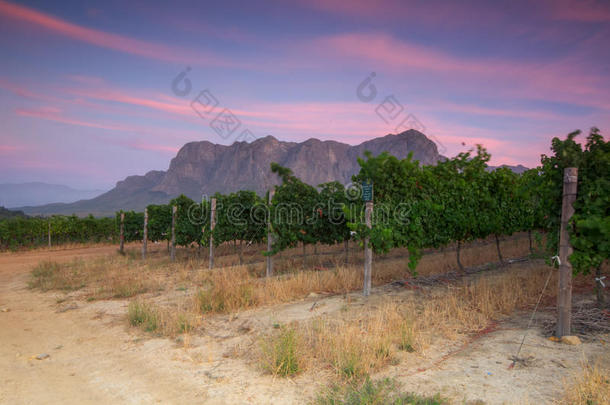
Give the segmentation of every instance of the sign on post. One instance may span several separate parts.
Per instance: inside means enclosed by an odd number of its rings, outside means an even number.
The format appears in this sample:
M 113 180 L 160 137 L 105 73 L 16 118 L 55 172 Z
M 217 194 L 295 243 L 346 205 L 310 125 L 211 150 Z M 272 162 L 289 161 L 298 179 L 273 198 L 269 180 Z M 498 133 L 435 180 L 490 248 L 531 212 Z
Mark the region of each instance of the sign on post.
M 362 186 L 362 198 L 363 202 L 372 202 L 373 200 L 373 183 L 363 182 L 361 186 Z

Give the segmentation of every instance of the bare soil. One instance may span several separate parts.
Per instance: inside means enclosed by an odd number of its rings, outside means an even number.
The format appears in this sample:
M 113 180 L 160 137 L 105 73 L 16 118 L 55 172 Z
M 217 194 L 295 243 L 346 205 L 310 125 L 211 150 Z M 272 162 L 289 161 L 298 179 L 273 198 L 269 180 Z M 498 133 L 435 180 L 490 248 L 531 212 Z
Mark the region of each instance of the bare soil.
M 254 360 L 244 355 L 256 345 L 260 334 L 272 330 L 275 324 L 307 319 L 320 315 L 340 317 L 346 306 L 353 308 L 375 305 L 384 297 L 411 294 L 408 289 L 389 286 L 375 288 L 372 296 L 366 299 L 357 293 L 340 296 L 314 296 L 292 303 L 247 311 L 234 315 L 218 315 L 205 318 L 205 331 L 195 336 L 184 335 L 176 339 L 158 338 L 129 327 L 125 321 L 128 300 L 86 301 L 73 294 L 58 292 L 41 293 L 27 288 L 28 272 L 42 260 L 68 261 L 78 257 L 92 257 L 111 254 L 116 247 L 105 246 L 63 250 L 0 254 L 0 403 L 5 404 L 185 404 L 301 404 L 311 402 L 330 379 L 330 372 L 315 373 L 307 372 L 293 379 L 280 379 L 264 374 Z M 592 337 L 579 346 L 569 346 L 548 340 L 539 328 L 542 318 L 554 315 L 544 311 L 529 332 L 520 356 L 527 360 L 510 369 L 510 357 L 515 354 L 524 333 L 529 314 L 523 313 L 493 325 L 484 333 L 457 341 L 437 343 L 422 353 L 406 355 L 399 363 L 374 376 L 397 378 L 405 390 L 425 394 L 440 393 L 458 403 L 480 400 L 488 404 L 550 403 L 561 397 L 565 383 L 580 373 L 582 361 L 594 361 L 606 367 L 610 366 L 610 352 L 606 346 L 607 336 Z

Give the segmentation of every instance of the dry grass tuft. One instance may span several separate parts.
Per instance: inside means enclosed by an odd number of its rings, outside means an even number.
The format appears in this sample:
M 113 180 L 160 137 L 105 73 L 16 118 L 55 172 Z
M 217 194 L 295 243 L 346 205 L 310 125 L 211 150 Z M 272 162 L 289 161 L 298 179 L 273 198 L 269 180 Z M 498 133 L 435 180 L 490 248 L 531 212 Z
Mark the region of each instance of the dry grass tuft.
M 170 310 L 151 303 L 140 300 L 136 300 L 129 303 L 127 317 L 131 326 L 139 327 L 147 332 L 154 332 L 161 335 L 170 336 L 174 336 L 178 334 L 191 333 L 199 326 L 199 322 L 196 316 L 192 312 L 180 310 Z
M 610 379 L 608 370 L 602 370 L 596 366 L 592 366 L 587 364 L 583 364 L 583 370 L 580 376 L 578 376 L 570 383 L 566 385 L 564 397 L 559 403 L 568 405 L 585 405 L 610 404 Z
M 277 376 L 286 377 L 293 376 L 299 373 L 303 369 L 304 359 L 301 352 L 301 346 L 300 337 L 292 326 L 282 327 L 279 332 L 268 339 L 261 341 L 261 358 L 263 370 Z

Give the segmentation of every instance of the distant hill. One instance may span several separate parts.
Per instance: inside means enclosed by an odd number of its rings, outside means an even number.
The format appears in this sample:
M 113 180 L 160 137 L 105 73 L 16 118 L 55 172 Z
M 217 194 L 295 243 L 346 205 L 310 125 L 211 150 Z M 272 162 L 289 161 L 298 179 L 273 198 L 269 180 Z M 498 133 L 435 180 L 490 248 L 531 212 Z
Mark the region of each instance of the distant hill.
M 498 168 L 505 167 L 518 174 L 521 174 L 526 171 L 530 169 L 520 164 L 515 166 L 511 165 L 491 166 L 488 167 L 488 170 L 494 170 Z
M 130 176 L 118 182 L 115 188 L 94 198 L 66 204 L 51 204 L 33 207 L 23 207 L 24 213 L 33 215 L 70 214 L 85 215 L 91 213 L 98 216 L 112 215 L 119 210 L 142 210 L 149 204 L 165 203 L 182 193 L 198 202 L 205 196 L 210 196 L 217 192 L 226 193 L 242 190 L 252 190 L 262 195 L 279 182 L 278 176 L 270 172 L 270 163 L 276 162 L 290 169 L 307 184 L 316 185 L 331 181 L 338 181 L 345 184 L 351 181 L 351 177 L 359 171 L 357 160 L 367 150 L 376 155 L 386 151 L 402 160 L 412 151 L 415 159 L 426 165 L 436 164 L 442 157 L 438 152 L 436 144 L 422 133 L 415 130 L 409 130 L 398 134 L 391 134 L 373 139 L 354 146 L 334 141 L 325 141 L 310 139 L 301 143 L 280 141 L 271 136 L 255 140 L 251 143 L 237 142 L 229 146 L 216 144 L 206 141 L 188 143 L 182 147 L 175 158 L 173 158 L 167 171 L 151 171 L 144 175 Z
M 0 206 L 0 220 L 8 219 L 20 216 L 25 217 L 26 215 L 21 211 L 17 211 L 9 210 L 2 206 Z
M 18 183 L 0 184 L 0 206 L 4 206 L 10 208 L 18 208 L 18 207 L 39 205 L 53 203 L 70 203 L 80 200 L 93 198 L 103 193 L 103 190 L 79 190 L 63 185 L 50 184 L 39 182 L 31 182 L 29 183 Z
M 346 184 L 359 169 L 357 158 L 363 156 L 364 151 L 369 150 L 375 155 L 385 151 L 399 158 L 405 158 L 410 151 L 423 164 L 435 164 L 440 158 L 436 144 L 418 131 L 410 130 L 399 134 L 375 138 L 354 146 L 334 141 L 321 141 L 317 139 L 310 139 L 301 143 L 280 141 L 271 136 L 255 140 L 251 143 L 237 142 L 229 146 L 216 144 L 206 141 L 188 143 L 181 148 L 176 157 L 172 159 L 168 171 L 152 171 L 143 176 L 130 176 L 116 184 L 115 188 L 92 199 L 66 204 L 49 204 L 35 207 L 27 206 L 21 208 L 28 214 L 38 215 L 61 214 L 78 214 L 111 215 L 118 210 L 142 210 L 148 204 L 166 203 L 173 197 L 184 194 L 197 201 L 205 195 L 210 196 L 217 192 L 228 193 L 244 189 L 256 191 L 261 195 L 280 181 L 270 170 L 270 163 L 275 162 L 290 168 L 305 182 L 314 185 L 335 180 Z

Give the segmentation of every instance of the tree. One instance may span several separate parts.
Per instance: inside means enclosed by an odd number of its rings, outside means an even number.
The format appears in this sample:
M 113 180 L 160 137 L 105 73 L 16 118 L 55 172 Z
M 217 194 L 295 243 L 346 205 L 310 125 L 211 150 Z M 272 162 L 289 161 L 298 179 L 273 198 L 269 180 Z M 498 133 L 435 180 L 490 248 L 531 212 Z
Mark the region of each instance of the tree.
M 176 198 L 171 200 L 169 204 L 171 206 L 177 206 L 176 231 L 176 245 L 181 246 L 189 246 L 193 243 L 201 244 L 202 228 L 201 224 L 194 220 L 192 214 L 193 210 L 197 210 L 200 205 L 184 195 L 181 195 Z
M 262 199 L 253 191 L 242 191 L 236 193 L 232 193 L 228 195 L 223 195 L 218 193 L 214 196 L 217 200 L 216 223 L 213 234 L 213 239 L 216 246 L 225 242 L 233 242 L 235 250 L 237 251 L 239 258 L 239 263 L 243 264 L 243 243 L 261 243 L 264 239 L 266 235 L 266 218 L 256 216 L 256 208 L 264 206 Z
M 570 239 L 574 252 L 569 259 L 577 273 L 589 274 L 591 270 L 595 270 L 596 281 L 595 286 L 598 304 L 603 304 L 604 300 L 603 289 L 600 282 L 602 265 L 610 256 L 610 179 L 608 175 L 610 171 L 610 143 L 604 141 L 597 128 L 592 128 L 580 159 L 578 192 L 576 201 L 574 205 L 575 213 L 572 219 L 572 225 Z
M 306 245 L 317 242 L 315 231 L 316 223 L 319 214 L 317 210 L 318 198 L 318 192 L 314 187 L 303 182 L 292 174 L 291 170 L 272 162 L 271 167 L 272 172 L 278 174 L 282 180 L 282 184 L 276 187 L 270 211 L 274 240 L 271 253 L 276 253 L 290 247 L 294 247 L 298 242 L 302 242 L 304 254 Z

